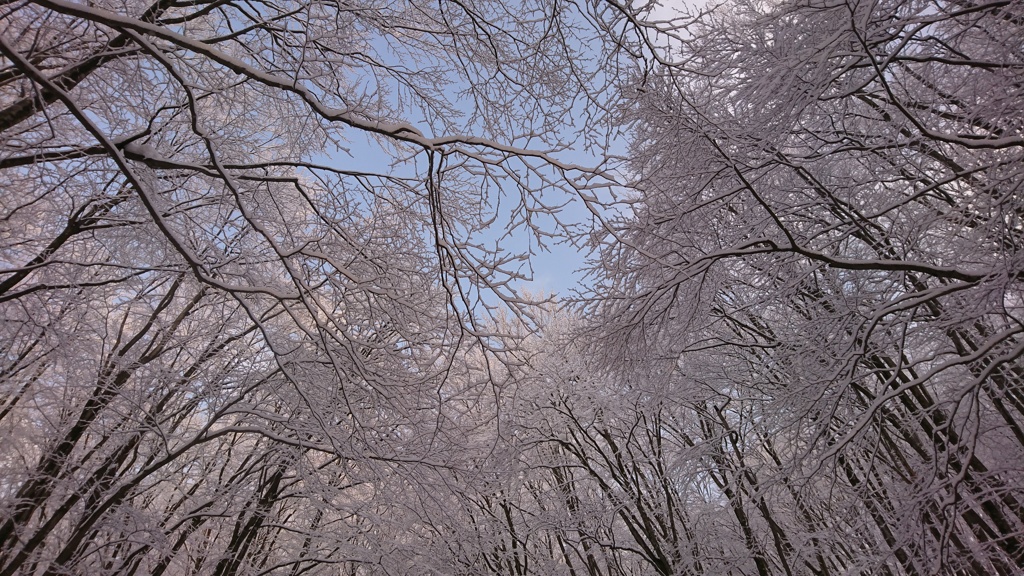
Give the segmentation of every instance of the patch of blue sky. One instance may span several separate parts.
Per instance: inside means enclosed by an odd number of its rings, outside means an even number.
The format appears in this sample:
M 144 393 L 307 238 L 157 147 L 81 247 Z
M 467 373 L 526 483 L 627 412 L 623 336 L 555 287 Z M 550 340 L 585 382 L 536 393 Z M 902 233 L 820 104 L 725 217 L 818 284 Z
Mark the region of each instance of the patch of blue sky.
M 504 146 L 542 151 L 559 164 L 583 168 L 565 171 L 539 158 L 509 158 L 503 166 L 480 164 L 474 169 L 494 171 L 495 178 L 482 178 L 477 190 L 441 190 L 442 207 L 446 195 L 461 203 L 459 210 L 476 210 L 480 214 L 467 226 L 456 230 L 469 250 L 476 250 L 480 259 L 501 262 L 513 290 L 567 296 L 582 283 L 590 235 L 602 227 L 601 219 L 617 213 L 623 206 L 615 202 L 623 193 L 614 189 L 615 167 L 608 164 L 608 157 L 623 156 L 626 148 L 625 137 L 607 128 L 608 124 L 595 125 L 594 118 L 608 112 L 601 99 L 611 100 L 610 87 L 616 70 L 590 70 L 600 88 L 594 93 L 573 95 L 574 103 L 557 121 L 558 129 L 541 137 L 541 131 L 551 129 L 551 123 L 535 127 L 525 112 L 523 126 L 511 126 L 514 113 L 506 118 L 508 134 L 494 135 L 494 126 L 485 126 L 465 78 L 443 77 L 433 89 L 452 117 L 440 118 L 433 109 L 408 105 L 406 88 L 378 75 L 386 107 L 394 110 L 427 137 L 457 136 L 445 132 L 458 125 L 464 135 L 491 132 L 490 136 Z M 336 169 L 357 169 L 387 177 L 412 178 L 426 174 L 427 160 L 422 150 L 397 148 L 377 137 L 357 130 L 344 130 L 345 142 L 314 159 Z M 380 63 L 402 67 L 407 65 L 385 40 L 373 43 Z M 598 63 L 602 55 L 586 53 L 594 49 L 582 43 L 571 48 Z M 429 65 L 433 56 L 419 55 L 417 65 Z M 493 304 L 497 301 L 485 291 L 479 295 L 486 304 Z M 524 260 L 505 260 L 516 255 L 525 255 Z M 361 88 L 371 92 L 375 88 L 367 84 Z M 474 207 L 465 204 L 474 201 L 479 205 Z M 472 145 L 463 147 L 472 154 Z

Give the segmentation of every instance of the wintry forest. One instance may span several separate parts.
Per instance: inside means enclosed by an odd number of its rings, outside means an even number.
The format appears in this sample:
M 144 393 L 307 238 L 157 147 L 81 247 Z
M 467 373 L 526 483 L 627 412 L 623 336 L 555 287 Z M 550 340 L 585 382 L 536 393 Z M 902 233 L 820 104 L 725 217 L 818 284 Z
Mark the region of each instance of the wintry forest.
M 609 0 L 0 0 L 0 576 L 458 575 L 1015 576 L 1024 572 L 1024 7 L 1020 0 L 729 0 L 703 5 Z M 527 289 L 536 255 L 561 243 L 586 255 L 586 277 L 575 291 L 550 295 Z

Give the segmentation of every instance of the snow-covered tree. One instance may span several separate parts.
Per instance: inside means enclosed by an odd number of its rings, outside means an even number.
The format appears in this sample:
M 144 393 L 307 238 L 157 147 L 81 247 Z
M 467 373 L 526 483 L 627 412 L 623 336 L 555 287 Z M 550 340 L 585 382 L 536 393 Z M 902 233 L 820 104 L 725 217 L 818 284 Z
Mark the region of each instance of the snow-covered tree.
M 607 235 L 597 267 L 602 282 L 591 301 L 611 366 L 663 363 L 674 398 L 685 398 L 693 411 L 687 426 L 703 433 L 711 481 L 732 509 L 740 535 L 750 528 L 749 548 L 757 573 L 1013 574 L 1024 564 L 1022 364 L 1022 207 L 1019 191 L 1024 183 L 1024 62 L 1021 8 L 1015 3 L 794 1 L 790 2 L 729 2 L 677 31 L 668 44 L 648 43 L 650 65 L 622 88 L 635 99 L 623 119 L 635 128 L 630 158 L 639 193 L 635 208 Z
M 0 574 L 196 574 L 415 573 L 421 536 L 408 530 L 406 497 L 429 490 L 431 469 L 466 469 L 487 451 L 470 451 L 462 444 L 468 419 L 492 427 L 498 414 L 465 406 L 494 389 L 468 362 L 501 365 L 514 341 L 493 332 L 484 304 L 525 309 L 512 283 L 528 272 L 528 247 L 508 249 L 493 239 L 520 229 L 533 247 L 558 230 L 557 208 L 574 198 L 589 200 L 608 178 L 563 157 L 600 140 L 598 98 L 604 81 L 597 64 L 607 57 L 578 6 L 556 2 L 357 2 L 311 1 L 90 2 L 34 0 L 0 6 L 0 550 Z

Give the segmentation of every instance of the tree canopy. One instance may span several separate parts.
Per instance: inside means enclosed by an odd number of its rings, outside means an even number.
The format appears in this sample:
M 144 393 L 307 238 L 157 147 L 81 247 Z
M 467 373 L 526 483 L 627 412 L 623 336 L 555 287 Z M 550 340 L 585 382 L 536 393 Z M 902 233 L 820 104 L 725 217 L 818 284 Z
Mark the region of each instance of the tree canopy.
M 1024 7 L 1011 0 L 735 0 L 694 8 L 600 1 L 132 0 L 12 0 L 0 11 L 0 575 L 584 575 L 1016 575 L 1024 568 L 1024 118 Z M 561 242 L 585 251 L 587 278 L 573 294 L 531 294 L 524 286 L 536 252 Z

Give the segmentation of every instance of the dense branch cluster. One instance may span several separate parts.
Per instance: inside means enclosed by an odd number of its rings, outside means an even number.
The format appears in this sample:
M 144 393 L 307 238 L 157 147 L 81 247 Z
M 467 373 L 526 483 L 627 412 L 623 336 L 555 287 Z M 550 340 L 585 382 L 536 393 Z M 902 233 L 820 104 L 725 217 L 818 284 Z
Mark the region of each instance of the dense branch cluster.
M 733 1 L 673 19 L 642 3 L 550 1 L 132 1 L 16 0 L 0 6 L 0 575 L 494 574 L 499 575 L 1015 575 L 1024 570 L 1024 59 L 1024 10 L 1013 0 Z M 534 248 L 554 239 L 593 246 L 589 280 L 573 307 L 536 303 L 519 286 Z
M 721 504 L 719 535 L 709 539 L 702 519 L 677 512 L 677 533 L 667 537 L 671 572 L 716 570 L 691 563 L 690 556 L 752 563 L 755 573 L 1016 574 L 1024 561 L 1024 475 L 1024 392 L 1022 283 L 1024 270 L 1024 162 L 1024 14 L 1014 2 L 817 2 L 771 4 L 741 3 L 697 21 L 683 47 L 635 85 L 633 165 L 643 201 L 605 245 L 601 265 L 607 279 L 594 305 L 620 366 L 639 359 L 663 363 L 665 398 L 640 416 L 672 422 L 644 428 L 703 462 L 659 509 Z

